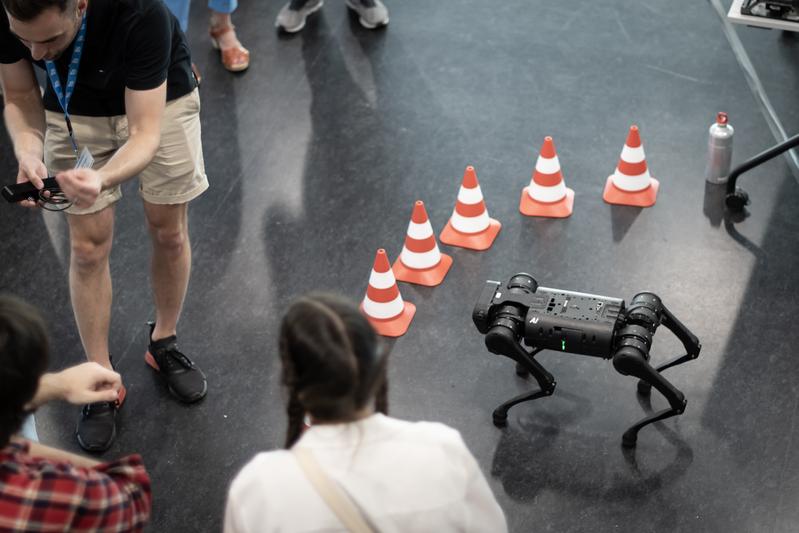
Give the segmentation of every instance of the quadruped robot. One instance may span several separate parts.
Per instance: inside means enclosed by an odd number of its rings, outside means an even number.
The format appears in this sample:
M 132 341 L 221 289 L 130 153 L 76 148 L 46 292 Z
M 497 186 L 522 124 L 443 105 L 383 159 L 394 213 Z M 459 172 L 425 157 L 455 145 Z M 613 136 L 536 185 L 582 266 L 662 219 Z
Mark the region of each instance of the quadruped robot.
M 487 280 L 473 312 L 473 321 L 483 335 L 489 352 L 511 358 L 516 362 L 516 373 L 521 376 L 532 375 L 541 389 L 518 395 L 493 410 L 493 422 L 498 427 L 506 426 L 508 410 L 514 405 L 554 394 L 556 383 L 554 377 L 533 357 L 545 349 L 611 359 L 616 370 L 622 374 L 638 377 L 638 394 L 649 395 L 653 386 L 668 400 L 668 408 L 641 419 L 623 433 L 622 444 L 626 447 L 635 447 L 639 430 L 655 422 L 683 413 L 687 404 L 684 394 L 661 374 L 664 370 L 697 358 L 701 349 L 701 342 L 663 304 L 658 296 L 649 292 L 642 292 L 635 295 L 627 306 L 623 299 L 542 287 L 529 274 L 520 273 L 513 276 L 505 283 Z M 670 330 L 684 345 L 686 353 L 654 367 L 650 363 L 650 351 L 654 334 L 661 324 Z

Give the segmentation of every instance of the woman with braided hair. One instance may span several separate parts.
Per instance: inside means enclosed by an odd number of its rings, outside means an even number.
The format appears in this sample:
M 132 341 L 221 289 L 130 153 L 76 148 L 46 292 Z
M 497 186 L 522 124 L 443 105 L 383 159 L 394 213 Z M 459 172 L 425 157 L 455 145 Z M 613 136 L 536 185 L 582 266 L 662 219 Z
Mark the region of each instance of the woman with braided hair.
M 279 344 L 283 384 L 288 392 L 286 449 L 257 454 L 236 477 L 229 490 L 224 527 L 227 533 L 286 531 L 397 531 L 507 531 L 506 520 L 479 467 L 457 431 L 439 423 L 402 421 L 387 415 L 387 355 L 380 349 L 376 333 L 354 304 L 332 295 L 310 294 L 292 303 L 281 324 Z M 304 430 L 305 415 L 310 416 L 311 426 Z

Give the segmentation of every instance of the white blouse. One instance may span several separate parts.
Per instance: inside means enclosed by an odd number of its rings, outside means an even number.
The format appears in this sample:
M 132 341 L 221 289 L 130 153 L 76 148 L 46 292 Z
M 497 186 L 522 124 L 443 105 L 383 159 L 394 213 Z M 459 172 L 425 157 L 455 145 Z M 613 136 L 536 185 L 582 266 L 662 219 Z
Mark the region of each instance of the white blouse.
M 507 525 L 503 514 L 476 462 L 457 431 L 439 423 L 402 421 L 378 413 L 355 423 L 334 425 L 315 425 L 305 432 L 296 445 L 310 450 L 326 474 L 342 487 L 379 533 L 403 532 L 506 532 Z M 239 473 L 230 487 L 226 509 L 224 529 L 225 533 L 284 532 L 341 532 L 346 530 L 306 478 L 291 452 L 279 450 L 257 454 Z

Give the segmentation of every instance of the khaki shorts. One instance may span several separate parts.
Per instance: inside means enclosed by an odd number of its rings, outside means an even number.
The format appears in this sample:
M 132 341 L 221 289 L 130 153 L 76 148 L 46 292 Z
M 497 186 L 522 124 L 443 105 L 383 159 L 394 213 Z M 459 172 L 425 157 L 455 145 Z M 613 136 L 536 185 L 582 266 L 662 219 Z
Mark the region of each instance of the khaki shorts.
M 208 188 L 201 143 L 200 102 L 198 89 L 166 104 L 162 125 L 160 145 L 152 161 L 139 175 L 139 192 L 144 201 L 154 204 L 182 204 L 194 199 Z M 109 117 L 70 116 L 79 150 L 88 148 L 95 160 L 93 168 L 98 169 L 103 167 L 128 138 L 128 123 L 126 115 Z M 50 175 L 74 168 L 76 159 L 62 113 L 46 111 L 45 162 Z M 87 208 L 70 207 L 67 212 L 71 214 L 89 214 L 98 212 L 119 200 L 122 196 L 121 187 L 117 185 L 101 192 L 95 203 Z

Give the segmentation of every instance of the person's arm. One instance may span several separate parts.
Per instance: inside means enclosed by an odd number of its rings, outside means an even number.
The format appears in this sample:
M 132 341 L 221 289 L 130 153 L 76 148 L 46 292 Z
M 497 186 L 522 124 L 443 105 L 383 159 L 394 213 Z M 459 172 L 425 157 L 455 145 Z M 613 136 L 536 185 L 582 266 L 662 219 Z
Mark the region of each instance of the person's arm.
M 499 533 L 509 531 L 505 516 L 476 461 L 470 454 L 471 472 L 466 491 L 466 499 L 465 506 L 469 511 L 470 520 L 468 525 L 469 531 L 491 531 Z
M 47 178 L 47 171 L 43 161 L 45 122 L 45 117 L 41 94 L 31 63 L 25 59 L 9 64 L 0 64 L 0 79 L 2 83 L 5 104 L 4 115 L 6 127 L 12 140 L 19 167 L 16 183 L 20 183 L 29 181 L 40 190 L 43 186 L 42 179 Z M 28 207 L 35 207 L 35 202 L 26 201 L 20 204 Z
M 490 531 L 500 533 L 509 531 L 505 516 L 496 499 L 476 460 L 469 450 L 459 433 L 457 433 L 457 441 L 455 445 L 459 450 L 452 450 L 452 456 L 460 458 L 462 466 L 467 474 L 467 480 L 465 490 L 463 506 L 465 511 L 464 515 L 465 523 L 463 524 L 466 531 Z
M 51 400 L 64 400 L 77 405 L 106 401 L 116 401 L 121 384 L 121 378 L 119 374 L 93 362 L 87 362 L 56 373 L 46 373 L 40 379 L 38 389 L 33 399 L 27 407 L 34 409 Z
M 100 171 L 104 189 L 117 185 L 137 174 L 151 162 L 160 145 L 161 125 L 166 102 L 166 81 L 158 87 L 150 90 L 137 90 L 125 89 L 125 96 L 126 113 L 128 121 L 129 137 L 127 141 Z
M 151 510 L 151 486 L 150 479 L 139 455 L 131 455 L 112 462 L 102 463 L 90 459 L 35 443 L 23 442 L 22 449 L 27 448 L 27 454 L 35 462 L 43 459 L 45 463 L 56 463 L 60 467 L 54 470 L 48 466 L 49 476 L 46 487 L 50 487 L 49 501 L 57 500 L 63 504 L 59 509 L 59 514 L 65 525 L 66 530 L 76 530 L 85 531 L 94 530 L 102 523 L 105 529 L 117 531 L 142 531 L 149 518 Z
M 37 442 L 28 441 L 28 451 L 29 455 L 45 459 L 56 462 L 66 462 L 80 468 L 93 468 L 102 464 L 101 462 L 82 456 L 58 449 L 43 445 Z
M 246 530 L 240 526 L 236 508 L 236 504 L 232 499 L 229 493 L 226 505 L 223 526 L 223 533 L 242 533 Z
M 260 467 L 263 455 L 259 454 L 248 462 L 234 478 L 230 484 L 228 491 L 223 524 L 223 533 L 246 533 L 250 531 L 274 531 L 280 528 L 264 518 L 269 514 L 264 507 L 265 503 L 259 495 L 263 493 L 263 479 L 262 472 L 272 470 Z M 253 530 L 252 524 L 258 524 Z
M 86 168 L 69 170 L 56 175 L 56 179 L 64 194 L 78 207 L 89 207 L 94 203 L 101 191 L 119 184 L 136 175 L 148 165 L 154 156 L 160 144 L 161 121 L 163 116 L 166 102 L 166 81 L 158 87 L 148 90 L 125 90 L 126 115 L 128 120 L 129 137 L 125 144 L 120 148 L 102 168 L 95 170 Z

